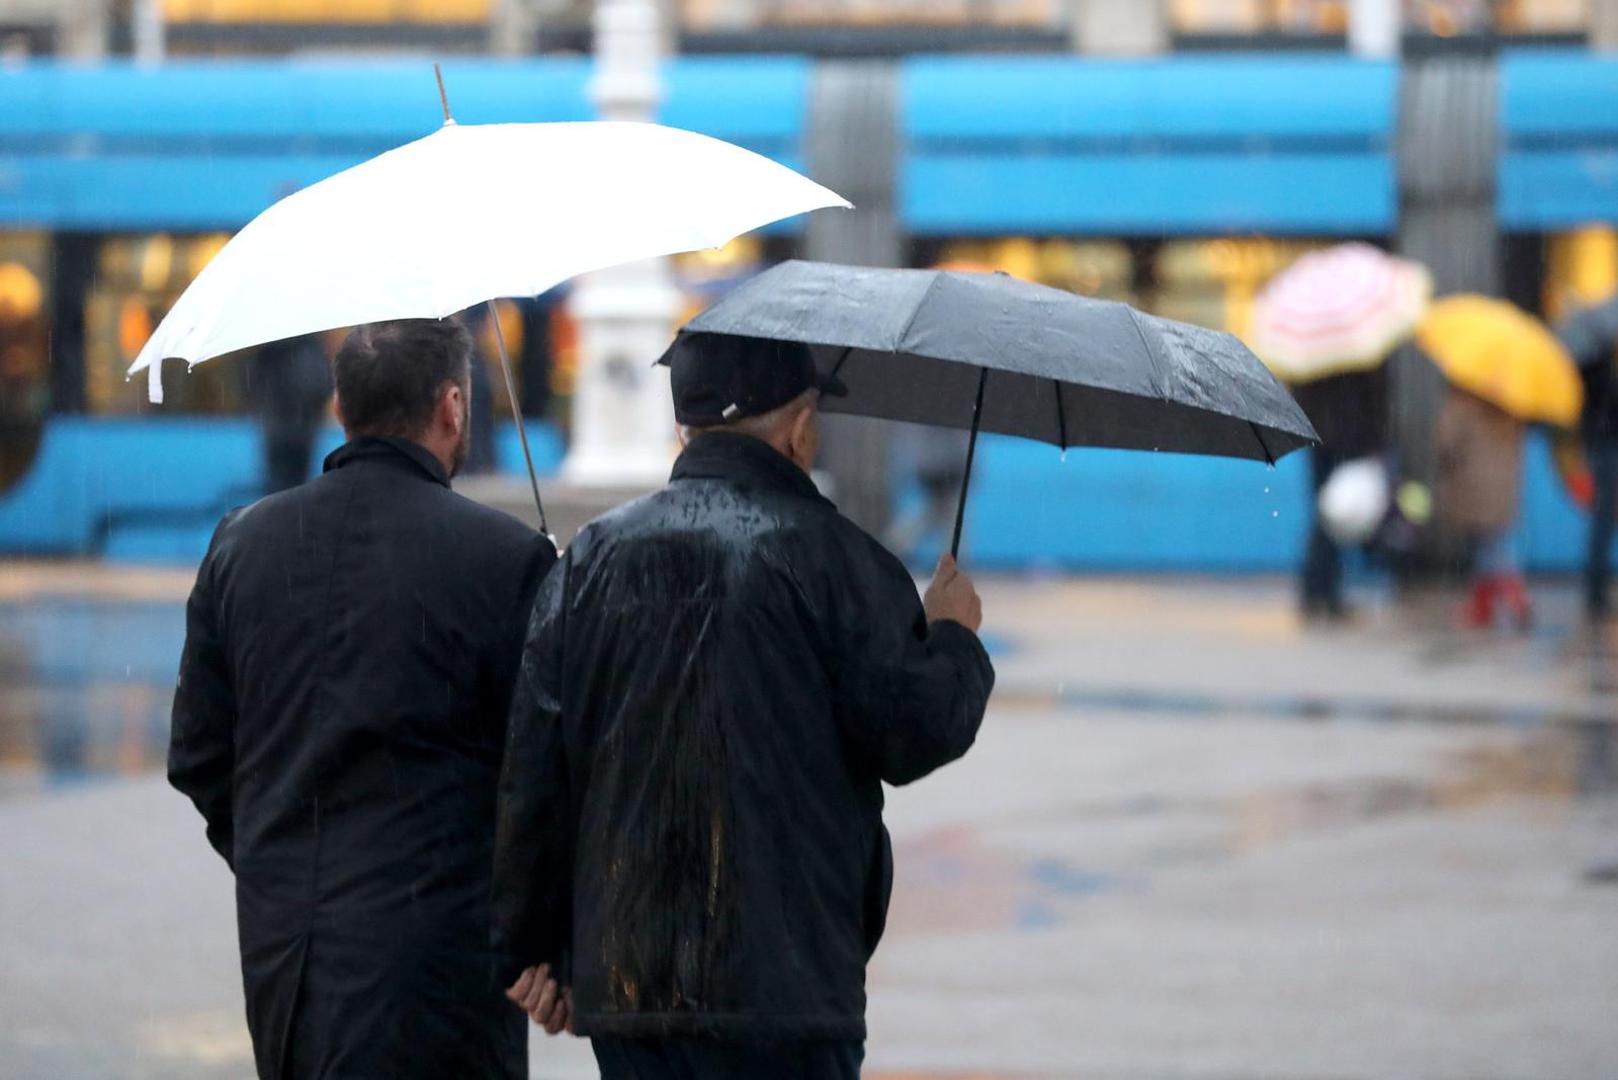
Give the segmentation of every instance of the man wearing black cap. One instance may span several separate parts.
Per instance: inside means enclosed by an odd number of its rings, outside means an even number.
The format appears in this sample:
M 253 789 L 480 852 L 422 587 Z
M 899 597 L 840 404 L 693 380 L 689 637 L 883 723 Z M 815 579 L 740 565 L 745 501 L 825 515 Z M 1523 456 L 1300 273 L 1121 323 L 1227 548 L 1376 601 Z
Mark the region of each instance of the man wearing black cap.
M 808 476 L 818 444 L 817 401 L 844 388 L 816 370 L 806 348 L 756 339 L 684 334 L 666 355 L 684 448 L 666 489 L 607 514 L 580 533 L 536 600 L 510 723 L 499 801 L 494 903 L 496 944 L 516 997 L 544 964 L 571 987 L 570 1009 L 577 1032 L 591 1036 L 603 1077 L 855 1077 L 863 1057 L 866 963 L 882 932 L 892 874 L 891 849 L 881 821 L 882 783 L 905 784 L 962 755 L 974 740 L 993 681 L 993 669 L 978 636 L 981 607 L 971 582 L 946 558 L 922 603 L 901 564 L 821 497 Z

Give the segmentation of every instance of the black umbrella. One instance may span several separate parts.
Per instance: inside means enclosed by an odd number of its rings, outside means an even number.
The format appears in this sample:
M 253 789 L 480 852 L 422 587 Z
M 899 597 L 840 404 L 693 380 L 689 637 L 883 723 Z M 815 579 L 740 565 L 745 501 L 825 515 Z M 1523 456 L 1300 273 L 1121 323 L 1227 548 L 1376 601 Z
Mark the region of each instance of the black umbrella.
M 689 322 L 681 334 L 713 333 L 792 341 L 810 345 L 822 370 L 835 372 L 848 388 L 847 397 L 822 399 L 828 411 L 971 430 L 952 547 L 957 553 L 978 430 L 1037 439 L 1064 448 L 1086 446 L 1208 454 L 1274 462 L 1294 449 L 1319 441 L 1305 414 L 1259 360 L 1233 336 L 1140 313 L 1125 304 L 1091 299 L 995 273 L 876 269 L 794 260 L 776 266 L 740 286 Z
M 1558 324 L 1557 335 L 1581 368 L 1589 368 L 1613 357 L 1618 348 L 1618 295 L 1603 302 L 1574 312 Z

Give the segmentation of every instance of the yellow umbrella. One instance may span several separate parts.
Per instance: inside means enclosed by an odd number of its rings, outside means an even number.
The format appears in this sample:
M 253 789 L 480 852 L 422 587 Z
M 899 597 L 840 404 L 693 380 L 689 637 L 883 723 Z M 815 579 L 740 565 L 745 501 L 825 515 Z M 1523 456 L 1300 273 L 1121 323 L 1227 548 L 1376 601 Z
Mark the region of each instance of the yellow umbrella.
M 1583 387 L 1571 357 L 1547 326 L 1508 302 L 1474 294 L 1450 296 L 1433 304 L 1417 333 L 1417 343 L 1453 384 L 1486 400 L 1524 421 L 1549 423 L 1570 429 L 1577 423 L 1583 405 Z

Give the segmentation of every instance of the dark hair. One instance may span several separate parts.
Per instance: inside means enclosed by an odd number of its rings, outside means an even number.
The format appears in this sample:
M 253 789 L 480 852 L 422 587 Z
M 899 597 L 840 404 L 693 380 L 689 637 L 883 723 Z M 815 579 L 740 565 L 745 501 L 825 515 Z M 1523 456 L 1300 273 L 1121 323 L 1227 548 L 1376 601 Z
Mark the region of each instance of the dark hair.
M 350 332 L 338 351 L 333 364 L 336 393 L 344 424 L 351 437 L 364 435 L 415 438 L 427 428 L 446 381 L 468 390 L 473 338 L 457 319 L 406 319 L 362 325 Z

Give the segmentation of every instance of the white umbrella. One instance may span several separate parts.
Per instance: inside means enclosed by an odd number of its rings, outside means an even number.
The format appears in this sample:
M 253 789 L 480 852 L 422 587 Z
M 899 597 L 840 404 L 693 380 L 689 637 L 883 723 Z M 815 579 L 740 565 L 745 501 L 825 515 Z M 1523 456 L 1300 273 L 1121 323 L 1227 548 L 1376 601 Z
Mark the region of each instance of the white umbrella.
M 1304 383 L 1337 374 L 1374 368 L 1415 331 L 1431 300 L 1432 285 L 1429 272 L 1421 264 L 1386 254 L 1367 243 L 1346 243 L 1304 256 L 1270 282 L 1258 297 L 1248 344 L 1278 377 L 1293 383 Z
M 171 357 L 193 365 L 238 349 L 334 328 L 398 318 L 439 318 L 495 298 L 535 296 L 578 274 L 644 258 L 712 247 L 773 221 L 823 207 L 851 205 L 834 192 L 765 157 L 714 138 L 652 124 L 616 122 L 460 125 L 447 118 L 440 130 L 289 195 L 263 212 L 233 237 L 178 299 L 131 366 L 129 375 L 147 370 L 150 400 L 162 401 L 160 362 Z
M 651 124 L 600 122 L 460 126 L 451 122 L 429 135 L 291 194 L 261 213 L 229 242 L 179 298 L 130 367 L 130 375 L 148 369 L 151 401 L 162 401 L 158 361 L 178 357 L 193 365 L 241 348 L 318 331 L 395 318 L 443 317 L 492 298 L 535 296 L 578 274 L 642 258 L 721 246 L 736 236 L 781 218 L 823 207 L 850 205 L 834 192 L 762 156 L 708 136 Z

